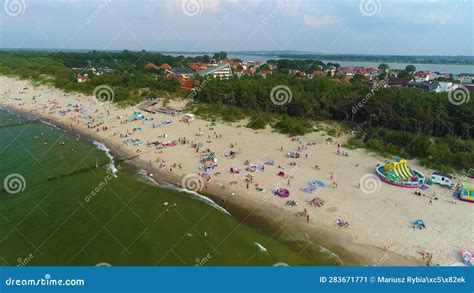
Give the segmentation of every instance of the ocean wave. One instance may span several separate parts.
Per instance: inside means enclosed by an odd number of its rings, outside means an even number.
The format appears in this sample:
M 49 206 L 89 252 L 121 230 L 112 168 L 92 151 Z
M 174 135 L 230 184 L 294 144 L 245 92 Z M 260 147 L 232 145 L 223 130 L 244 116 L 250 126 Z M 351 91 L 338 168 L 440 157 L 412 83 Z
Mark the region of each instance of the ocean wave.
M 333 252 L 329 250 L 322 246 L 318 245 L 319 249 L 320 252 L 324 254 L 328 255 L 334 258 L 342 265 L 343 263 L 342 258 L 341 260 L 340 256 Z
M 254 242 L 255 245 L 259 248 L 260 252 L 264 253 L 268 253 L 267 250 L 268 249 L 264 247 L 264 246 L 257 242 Z
M 39 121 L 43 124 L 47 125 L 63 132 L 67 132 L 66 130 L 61 128 L 54 124 L 50 122 L 43 120 L 40 119 Z M 33 118 L 31 120 L 36 120 Z M 30 120 L 29 118 L 27 117 L 28 120 Z
M 186 193 L 190 195 L 192 199 L 195 199 L 205 203 L 224 213 L 228 215 L 232 215 L 227 210 L 219 205 L 211 199 L 196 192 L 176 187 L 175 185 L 165 182 L 155 180 L 150 176 L 148 174 L 145 170 L 140 170 L 139 173 L 144 178 L 148 181 L 155 185 L 163 188 L 167 188 L 176 191 Z
M 119 171 L 115 165 L 114 157 L 111 155 L 110 150 L 105 144 L 99 142 L 94 140 L 92 143 L 100 150 L 103 151 L 110 160 L 111 161 L 107 168 L 111 173 L 114 177 L 117 177 L 116 173 Z

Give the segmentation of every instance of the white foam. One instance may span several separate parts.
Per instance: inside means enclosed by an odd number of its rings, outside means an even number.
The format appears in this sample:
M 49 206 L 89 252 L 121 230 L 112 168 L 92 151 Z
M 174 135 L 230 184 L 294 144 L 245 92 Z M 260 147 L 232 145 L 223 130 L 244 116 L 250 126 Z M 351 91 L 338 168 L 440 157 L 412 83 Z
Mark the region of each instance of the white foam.
M 254 244 L 258 247 L 261 252 L 266 253 L 267 253 L 267 250 L 264 246 L 257 242 L 254 242 Z
M 139 174 L 141 175 L 147 180 L 156 185 L 160 187 L 166 188 L 177 191 L 189 194 L 189 196 L 190 194 L 192 199 L 195 199 L 203 202 L 228 215 L 231 215 L 228 211 L 216 203 L 211 199 L 196 192 L 176 187 L 175 185 L 165 182 L 158 181 L 160 182 L 158 182 L 148 175 L 146 171 L 140 169 Z
M 117 174 L 118 170 L 115 165 L 114 157 L 111 155 L 110 150 L 106 145 L 97 141 L 93 141 L 92 143 L 100 150 L 104 151 L 106 155 L 110 160 L 111 161 L 109 165 L 107 167 L 108 169 L 114 177 L 117 177 L 116 172 Z

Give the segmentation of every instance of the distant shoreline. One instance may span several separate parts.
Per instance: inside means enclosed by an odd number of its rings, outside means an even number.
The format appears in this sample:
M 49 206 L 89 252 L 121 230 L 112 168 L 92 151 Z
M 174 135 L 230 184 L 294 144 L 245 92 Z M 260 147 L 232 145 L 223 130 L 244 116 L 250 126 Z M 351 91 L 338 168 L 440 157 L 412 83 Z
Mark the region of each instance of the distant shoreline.
M 276 51 L 227 51 L 228 55 L 233 55 L 259 57 L 263 59 L 301 59 L 318 60 L 326 62 L 344 62 L 367 63 L 380 63 L 407 64 L 442 65 L 469 66 L 474 65 L 474 56 L 466 55 L 461 55 L 457 56 L 453 55 L 390 55 L 376 54 L 372 55 L 358 54 L 321 54 L 313 52 L 285 51 L 280 52 Z M 118 49 L 111 49 L 107 50 L 97 49 L 81 49 L 47 48 L 0 48 L 0 51 L 36 52 L 81 52 L 83 53 L 93 51 L 116 52 L 121 52 L 124 50 Z M 212 54 L 219 51 L 198 51 L 194 52 L 184 51 L 165 51 L 145 50 L 148 52 L 166 55 L 183 55 L 198 56 Z M 134 52 L 138 52 L 142 50 L 128 50 Z

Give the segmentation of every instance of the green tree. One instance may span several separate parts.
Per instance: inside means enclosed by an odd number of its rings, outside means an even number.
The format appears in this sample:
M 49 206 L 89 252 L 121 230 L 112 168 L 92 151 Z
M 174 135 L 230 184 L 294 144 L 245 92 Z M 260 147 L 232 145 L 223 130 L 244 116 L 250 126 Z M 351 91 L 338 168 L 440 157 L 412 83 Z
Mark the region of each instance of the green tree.
M 411 74 L 411 73 L 406 70 L 402 70 L 398 73 L 397 77 L 400 78 L 408 80 L 411 80 L 413 78 Z
M 380 72 L 386 72 L 390 69 L 389 68 L 388 64 L 384 63 L 383 63 L 379 65 L 378 68 Z
M 416 71 L 416 67 L 413 65 L 407 65 L 405 69 L 406 71 L 412 73 Z

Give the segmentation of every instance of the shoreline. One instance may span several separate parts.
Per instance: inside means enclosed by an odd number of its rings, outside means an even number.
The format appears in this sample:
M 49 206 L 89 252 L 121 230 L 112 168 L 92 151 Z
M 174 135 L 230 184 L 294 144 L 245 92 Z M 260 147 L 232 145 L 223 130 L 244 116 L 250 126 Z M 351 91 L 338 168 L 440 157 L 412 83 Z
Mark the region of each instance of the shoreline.
M 309 227 L 295 218 L 288 220 L 285 216 L 281 216 L 282 209 L 245 197 L 235 197 L 231 200 L 227 200 L 228 195 L 222 195 L 222 189 L 211 182 L 206 189 L 201 190 L 199 194 L 206 196 L 225 209 L 230 211 L 231 215 L 239 215 L 238 219 L 247 222 L 264 222 L 273 230 L 283 224 L 296 241 L 310 241 L 322 249 L 328 251 L 340 258 L 342 265 L 369 265 L 379 260 L 387 259 L 392 260 L 386 265 L 422 265 L 422 263 L 414 261 L 392 252 L 386 251 L 377 247 L 352 243 L 351 238 L 338 231 L 330 231 L 326 228 L 322 227 L 318 229 L 314 227 Z M 18 115 L 50 125 L 90 141 L 96 141 L 107 146 L 114 158 L 120 158 L 135 157 L 125 162 L 154 175 L 153 179 L 171 184 L 179 188 L 182 176 L 164 171 L 137 156 L 132 152 L 122 149 L 121 145 L 96 135 L 87 132 L 80 128 L 69 125 L 53 116 L 42 113 L 36 113 L 15 107 L 3 105 L 6 110 Z M 347 243 L 351 249 L 347 249 L 339 243 Z M 311 241 L 317 238 L 317 244 Z M 257 214 L 255 210 L 261 210 Z M 262 233 L 271 234 L 266 231 Z M 251 221 L 252 217 L 256 219 Z
M 367 237 L 361 238 L 357 234 L 367 234 L 382 239 L 382 243 L 390 243 L 394 240 L 385 240 L 381 235 L 387 228 L 370 227 L 359 227 L 352 231 L 352 224 L 348 231 L 329 225 L 328 215 L 343 207 L 344 199 L 336 199 L 342 194 L 329 190 L 331 196 L 327 199 L 329 208 L 310 208 L 312 220 L 308 223 L 295 216 L 295 208 L 291 209 L 282 205 L 281 199 L 275 198 L 263 198 L 254 192 L 250 192 L 243 187 L 229 185 L 223 177 L 234 178 L 230 175 L 221 174 L 207 184 L 207 188 L 203 188 L 199 193 L 211 199 L 218 205 L 231 212 L 232 216 L 249 223 L 263 223 L 263 225 L 254 225 L 258 230 L 260 226 L 266 226 L 263 233 L 270 233 L 279 227 L 294 236 L 298 240 L 309 241 L 325 250 L 332 252 L 342 259 L 344 265 L 423 265 L 422 261 L 415 258 L 416 253 L 406 254 L 398 251 L 407 251 L 402 241 L 395 251 L 388 249 Z M 159 152 L 153 149 L 137 154 L 129 147 L 114 140 L 118 138 L 104 132 L 96 132 L 94 128 L 88 129 L 80 124 L 69 125 L 66 118 L 56 114 L 35 112 L 30 104 L 30 109 L 24 106 L 9 102 L 4 108 L 23 116 L 33 117 L 58 126 L 62 129 L 80 135 L 85 138 L 105 144 L 111 151 L 112 155 L 126 158 L 133 157 L 128 163 L 153 174 L 153 180 L 162 181 L 178 186 L 183 176 L 190 173 L 185 171 L 193 170 L 196 162 L 192 149 L 178 152 L 176 147 L 172 150 L 167 149 Z M 163 168 L 159 168 L 153 158 L 157 155 L 171 160 L 183 157 L 180 162 L 187 163 L 186 158 L 190 157 L 188 166 L 184 165 L 182 170 L 170 172 Z M 354 206 L 349 206 L 349 210 L 337 212 L 339 214 L 348 214 L 349 219 L 357 219 L 363 222 L 363 215 L 359 214 Z M 272 133 L 259 133 L 254 136 L 260 138 L 268 138 L 269 144 L 277 138 L 285 139 Z M 174 130 L 191 132 L 190 125 L 180 124 L 176 126 L 179 122 L 173 122 Z M 248 136 L 253 131 L 240 130 L 234 126 L 222 126 L 225 130 L 246 131 Z M 0 77 L 14 84 L 27 82 L 4 77 Z M 117 110 L 120 114 L 132 111 L 133 107 Z M 320 144 L 318 152 L 324 152 L 330 147 Z M 273 171 L 257 174 L 267 178 Z M 88 98 L 80 97 L 79 102 L 91 102 Z M 94 105 L 97 109 L 106 110 L 106 106 Z M 363 160 L 371 157 L 360 151 Z M 404 191 L 391 189 L 390 192 L 402 193 Z M 175 155 L 169 154 L 161 155 L 165 152 L 175 152 Z M 61 97 L 62 91 L 54 90 Z M 349 195 L 343 192 L 344 196 L 352 196 L 352 190 Z M 308 166 L 301 166 L 304 172 Z M 333 207 L 331 201 L 338 201 Z M 196 121 L 200 123 L 204 125 L 206 121 Z M 238 196 L 230 196 L 233 191 Z M 358 201 L 354 203 L 370 204 Z M 355 187 L 348 186 L 348 191 Z M 382 207 L 381 215 L 385 214 Z M 38 88 L 46 88 L 44 85 Z
M 246 198 L 238 197 L 228 201 L 226 200 L 226 196 L 219 195 L 220 188 L 211 183 L 207 189 L 203 189 L 199 194 L 208 198 L 224 209 L 230 211 L 230 216 L 242 215 L 236 218 L 247 224 L 252 222 L 263 221 L 273 230 L 283 224 L 289 228 L 286 232 L 293 236 L 291 242 L 309 241 L 313 244 L 328 252 L 340 260 L 341 264 L 345 266 L 368 266 L 376 260 L 390 259 L 394 262 L 386 265 L 399 266 L 411 266 L 422 265 L 422 263 L 414 261 L 392 252 L 387 251 L 373 246 L 351 243 L 351 239 L 346 235 L 325 229 L 318 230 L 313 227 L 308 227 L 293 219 L 289 221 L 280 215 L 282 210 L 269 205 L 262 207 L 260 202 Z M 6 107 L 5 110 L 28 119 L 42 123 L 81 137 L 91 142 L 96 141 L 105 145 L 110 151 L 114 159 L 131 157 L 132 153 L 122 150 L 119 145 L 101 139 L 80 129 L 68 126 L 64 123 L 50 118 L 51 117 L 40 115 L 35 116 L 30 112 L 25 112 L 17 108 L 12 108 Z M 149 174 L 154 174 L 153 180 L 167 183 L 179 188 L 181 177 L 174 174 L 167 173 L 157 168 L 142 160 L 139 156 L 131 159 L 126 159 L 124 163 L 133 165 L 137 169 L 145 170 Z M 350 250 L 336 243 L 347 243 L 351 246 Z M 257 209 L 266 209 L 258 214 L 253 212 Z M 314 243 L 309 234 L 316 238 L 318 242 Z M 262 233 L 271 234 L 263 229 Z M 252 227 L 261 230 L 260 227 Z M 267 212 L 267 216 L 263 215 Z

